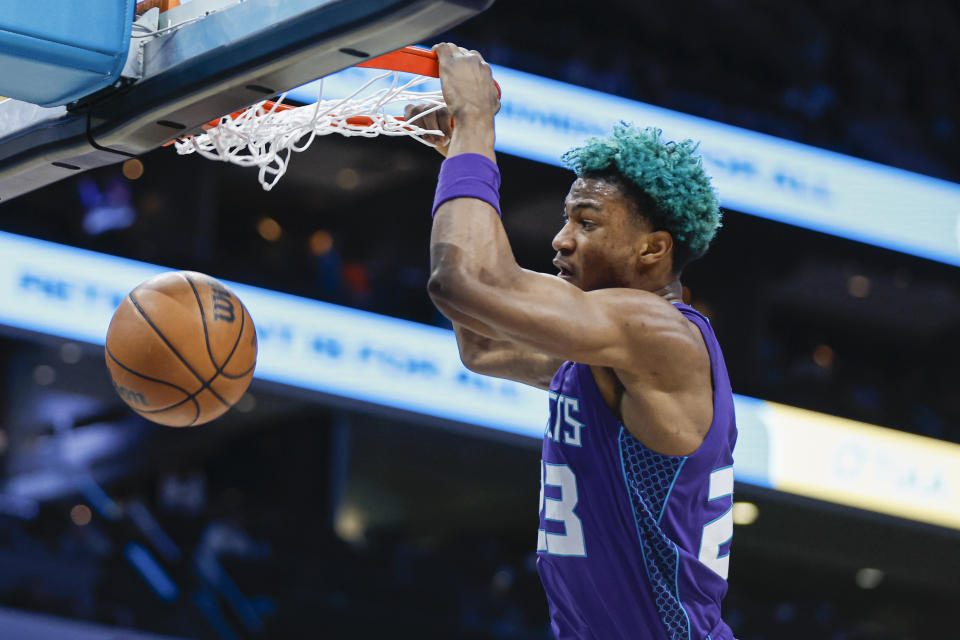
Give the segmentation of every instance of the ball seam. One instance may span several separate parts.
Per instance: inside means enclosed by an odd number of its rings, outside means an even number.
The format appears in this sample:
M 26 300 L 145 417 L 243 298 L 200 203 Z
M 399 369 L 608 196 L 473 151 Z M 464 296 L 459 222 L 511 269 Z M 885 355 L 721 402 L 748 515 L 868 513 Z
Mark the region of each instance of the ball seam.
M 222 366 L 218 365 L 212 354 L 212 349 L 210 345 L 209 336 L 205 315 L 201 299 L 198 291 L 192 280 L 185 274 L 181 272 L 180 274 L 187 282 L 190 286 L 195 296 L 197 302 L 204 331 L 208 355 L 216 371 L 207 384 L 210 385 L 217 377 L 221 376 L 228 379 L 239 379 L 246 376 L 255 367 L 255 363 L 245 371 L 238 375 L 227 374 L 225 370 L 236 351 L 243 334 L 245 326 L 245 320 L 248 313 L 242 302 L 237 297 L 237 301 L 241 308 L 241 324 L 233 346 Z M 227 405 L 232 408 L 233 405 Z
M 195 394 L 181 387 L 170 382 L 151 377 L 134 370 L 121 362 L 112 352 L 109 348 L 109 346 L 105 346 L 105 350 L 108 357 L 124 370 L 134 375 L 150 381 L 166 385 L 178 390 L 186 395 L 184 399 L 174 404 L 161 409 L 141 410 L 131 406 L 131 409 L 141 414 L 148 413 L 161 413 L 181 406 L 188 401 L 193 402 L 195 409 L 195 416 L 187 426 L 192 425 L 199 418 L 200 412 L 199 404 L 195 398 Z
M 168 348 L 181 362 L 202 384 L 201 388 L 196 391 L 193 395 L 195 397 L 205 389 L 209 390 L 219 401 L 229 408 L 231 405 L 227 402 L 213 389 L 209 386 L 213 378 L 206 382 L 177 350 L 173 346 L 149 317 L 131 292 L 128 297 L 134 305 L 143 318 Z

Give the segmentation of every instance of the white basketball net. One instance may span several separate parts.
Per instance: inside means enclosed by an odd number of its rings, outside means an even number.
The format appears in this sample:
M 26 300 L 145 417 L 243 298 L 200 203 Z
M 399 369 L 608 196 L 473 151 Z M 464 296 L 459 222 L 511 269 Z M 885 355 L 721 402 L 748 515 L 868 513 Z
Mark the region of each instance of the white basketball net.
M 415 87 L 433 79 L 426 76 L 415 76 L 401 86 L 399 72 L 388 71 L 373 78 L 347 97 L 336 100 L 322 100 L 323 83 L 316 104 L 283 110 L 279 108 L 286 94 L 281 95 L 269 108 L 263 100 L 235 117 L 228 115 L 221 118 L 218 125 L 200 135 L 175 141 L 175 149 L 179 155 L 197 153 L 206 158 L 247 167 L 259 167 L 259 180 L 265 191 L 271 190 L 287 170 L 293 152 L 301 152 L 307 149 L 316 137 L 335 133 L 346 136 L 375 137 L 381 135 L 411 137 L 428 146 L 434 146 L 423 139 L 424 134 L 442 135 L 441 131 L 424 129 L 418 124 L 426 115 L 445 107 L 441 92 L 416 91 Z M 408 121 L 388 114 L 386 108 L 397 103 L 417 103 L 431 105 L 427 110 Z M 363 95 L 369 86 L 393 76 L 389 87 Z

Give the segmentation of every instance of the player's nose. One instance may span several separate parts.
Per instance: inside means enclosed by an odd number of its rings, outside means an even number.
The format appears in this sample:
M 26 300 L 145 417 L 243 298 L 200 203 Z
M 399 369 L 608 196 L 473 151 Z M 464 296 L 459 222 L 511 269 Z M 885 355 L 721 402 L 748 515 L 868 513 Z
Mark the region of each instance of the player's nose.
M 552 248 L 558 252 L 565 255 L 571 253 L 575 248 L 575 240 L 573 234 L 568 230 L 570 225 L 566 223 L 554 237 L 552 243 Z

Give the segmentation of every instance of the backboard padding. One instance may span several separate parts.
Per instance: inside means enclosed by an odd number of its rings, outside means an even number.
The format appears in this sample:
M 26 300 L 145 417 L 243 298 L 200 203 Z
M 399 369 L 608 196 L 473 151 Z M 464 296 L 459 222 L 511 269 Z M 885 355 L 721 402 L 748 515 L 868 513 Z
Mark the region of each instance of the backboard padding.
M 129 86 L 99 95 L 57 117 L 17 131 L 0 133 L 0 202 L 87 169 L 123 161 L 156 148 L 173 138 L 196 131 L 203 123 L 366 59 L 417 42 L 423 42 L 488 8 L 494 0 L 247 0 L 144 42 L 142 49 L 142 79 Z

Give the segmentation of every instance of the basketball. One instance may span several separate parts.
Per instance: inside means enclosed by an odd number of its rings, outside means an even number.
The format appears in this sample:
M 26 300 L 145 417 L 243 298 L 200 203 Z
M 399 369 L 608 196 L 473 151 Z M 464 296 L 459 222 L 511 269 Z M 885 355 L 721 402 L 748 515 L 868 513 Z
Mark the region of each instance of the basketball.
M 142 283 L 126 296 L 113 315 L 106 337 L 105 357 L 114 388 L 127 405 L 143 417 L 160 424 L 179 427 L 203 424 L 221 416 L 243 396 L 253 376 L 257 353 L 257 342 L 254 324 L 245 306 L 225 285 L 210 277 L 197 272 L 181 271 L 161 274 Z

